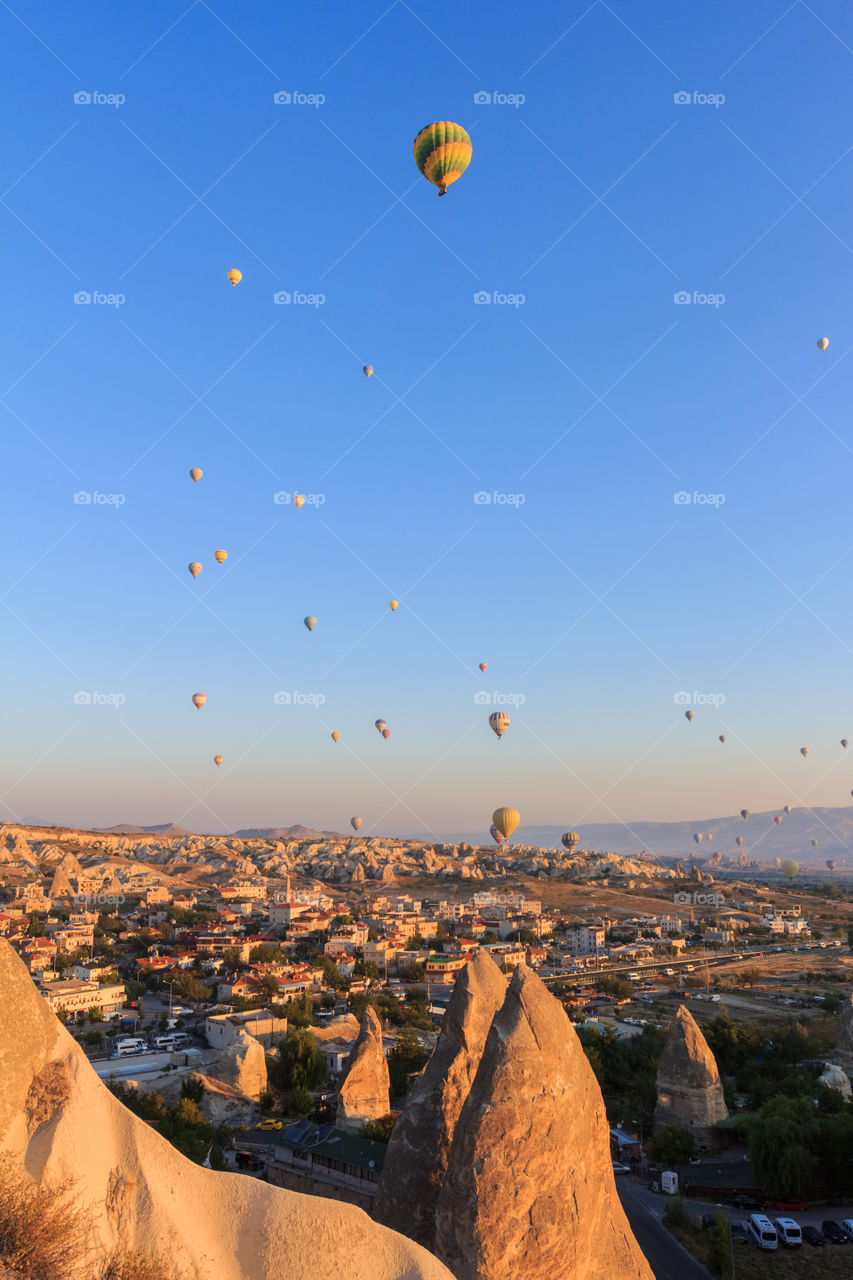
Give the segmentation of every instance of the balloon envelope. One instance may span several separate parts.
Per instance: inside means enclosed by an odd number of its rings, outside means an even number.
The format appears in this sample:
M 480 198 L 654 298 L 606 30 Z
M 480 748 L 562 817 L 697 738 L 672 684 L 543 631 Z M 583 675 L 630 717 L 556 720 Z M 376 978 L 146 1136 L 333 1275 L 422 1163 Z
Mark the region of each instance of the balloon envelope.
M 493 813 L 492 818 L 494 825 L 500 834 L 506 839 L 510 837 L 520 823 L 520 815 L 518 811 L 509 807 L 500 807 Z
M 192 468 L 189 473 L 194 482 L 197 483 L 203 475 L 203 471 L 199 468 Z
M 448 186 L 459 178 L 469 165 L 472 153 L 471 139 L 463 127 L 450 121 L 435 121 L 420 129 L 414 141 L 413 152 L 416 165 L 421 173 L 438 188 L 440 197 L 445 194 Z
M 368 378 L 373 375 L 374 370 L 372 365 L 365 365 L 363 368 L 364 375 Z
M 690 710 L 684 712 L 686 718 L 690 723 L 694 719 L 695 715 L 694 711 Z
M 693 839 L 697 844 L 702 842 L 703 837 L 701 833 L 694 833 Z
M 221 549 L 214 551 L 214 557 L 217 562 L 221 564 L 227 559 L 227 551 Z
M 491 824 L 490 829 L 490 834 L 497 845 L 504 843 L 504 838 L 498 831 L 494 824 Z
M 362 824 L 362 819 L 359 817 L 352 817 L 350 821 L 351 825 L 354 830 L 358 830 Z
M 846 749 L 849 744 L 847 739 L 846 738 L 841 740 L 841 746 Z
M 485 663 L 480 663 L 479 665 L 479 669 L 481 672 L 485 672 L 487 668 L 487 664 Z
M 223 756 L 219 755 L 214 757 L 214 762 L 217 767 L 221 766 L 223 762 Z
M 774 819 L 774 823 L 777 825 L 781 825 L 782 820 L 781 816 L 777 815 Z
M 303 495 L 299 494 L 294 496 L 294 504 L 297 509 L 300 509 L 303 504 L 304 506 L 305 499 Z
M 747 820 L 749 816 L 749 811 L 745 809 L 740 810 L 740 815 L 742 819 Z
M 829 339 L 825 337 L 821 337 L 821 338 L 817 340 L 817 345 L 821 351 L 825 351 L 829 345 Z
M 375 721 L 375 726 L 377 730 L 381 733 L 386 726 L 386 722 L 380 718 Z
M 207 697 L 202 693 L 197 693 L 192 696 L 192 701 L 198 710 L 206 703 Z
M 789 878 L 794 878 L 797 874 L 799 870 L 799 863 L 791 858 L 782 862 L 779 869 Z
M 341 735 L 339 731 L 331 731 L 331 737 L 334 742 L 336 742 L 340 739 Z
M 510 716 L 505 712 L 494 712 L 489 717 L 489 724 L 495 734 L 500 739 L 510 724 Z
M 316 627 L 317 623 L 317 618 L 311 615 L 304 617 L 304 624 L 307 629 L 311 631 Z
M 230 269 L 227 274 L 227 277 L 232 286 L 236 286 L 242 279 L 242 273 L 237 269 Z
M 786 805 L 785 807 L 784 805 L 784 811 L 786 814 L 790 814 L 791 812 L 792 807 L 790 805 Z
M 382 736 L 386 741 L 390 736 L 391 731 L 387 727 L 382 729 Z
M 726 743 L 726 735 L 720 735 L 718 740 L 722 743 Z
M 736 842 L 738 846 L 742 846 L 744 842 L 744 838 L 742 836 L 738 836 L 737 838 L 736 836 Z
M 836 860 L 829 859 L 825 861 L 827 867 L 830 871 L 834 871 L 836 864 Z
M 398 600 L 390 600 L 389 603 L 389 607 L 392 611 L 396 611 L 398 607 Z
M 800 754 L 805 758 L 809 753 L 809 747 L 800 747 Z
M 195 580 L 202 571 L 202 565 L 198 562 L 191 562 L 188 567 L 189 571 Z
M 571 851 L 578 845 L 580 837 L 579 837 L 578 833 L 567 831 L 561 838 L 562 843 L 567 850 Z

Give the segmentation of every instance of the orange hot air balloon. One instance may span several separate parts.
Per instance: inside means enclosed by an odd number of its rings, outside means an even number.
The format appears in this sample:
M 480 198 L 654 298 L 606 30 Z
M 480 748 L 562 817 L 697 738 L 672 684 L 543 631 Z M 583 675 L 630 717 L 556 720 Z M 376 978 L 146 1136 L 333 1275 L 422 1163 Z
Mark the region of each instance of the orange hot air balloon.
M 294 504 L 298 510 L 304 504 L 305 500 L 304 496 L 300 494 L 294 495 Z
M 688 722 L 692 722 L 696 714 L 691 710 L 689 710 L 684 713 L 686 718 Z
M 386 726 L 381 732 L 384 739 L 387 740 L 390 736 L 391 731 Z
M 235 268 L 228 270 L 227 277 L 230 283 L 235 287 L 242 280 L 242 272 Z
M 339 741 L 341 735 L 339 731 L 331 731 L 331 739 L 335 742 Z
M 196 708 L 199 709 L 204 706 L 207 700 L 206 696 L 202 693 L 195 693 L 192 697 L 192 701 Z
M 189 571 L 195 580 L 202 571 L 202 565 L 198 562 L 191 562 L 188 567 Z
M 203 472 L 201 468 L 194 467 L 189 472 L 190 476 L 195 483 L 197 483 L 203 475 Z
M 227 551 L 219 549 L 214 552 L 214 557 L 217 562 L 221 564 L 226 560 L 228 555 Z
M 782 820 L 781 816 L 777 815 L 774 819 L 775 824 L 777 825 L 781 825 L 782 821 Z
M 214 756 L 214 762 L 217 767 L 221 766 L 223 762 L 224 757 L 220 755 Z
M 479 666 L 479 670 L 484 673 L 487 669 L 487 664 L 485 663 L 480 663 Z
M 398 607 L 399 602 L 395 600 L 391 600 L 389 603 L 389 607 L 392 611 L 396 611 Z

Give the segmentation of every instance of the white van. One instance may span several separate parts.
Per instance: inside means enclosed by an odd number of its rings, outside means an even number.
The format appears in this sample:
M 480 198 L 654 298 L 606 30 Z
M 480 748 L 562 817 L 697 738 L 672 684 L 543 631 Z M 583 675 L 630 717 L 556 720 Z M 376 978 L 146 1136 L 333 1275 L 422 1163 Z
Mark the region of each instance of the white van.
M 145 1052 L 147 1046 L 145 1040 L 141 1038 L 127 1038 L 117 1042 L 113 1056 L 128 1056 Z
M 784 1245 L 790 1247 L 802 1245 L 802 1235 L 800 1226 L 791 1218 L 775 1218 L 775 1226 L 778 1237 Z
M 753 1213 L 750 1217 L 747 1224 L 747 1231 L 749 1235 L 760 1249 L 769 1250 L 775 1250 L 779 1247 L 777 1233 L 772 1223 L 766 1215 L 759 1213 Z
M 155 1049 L 160 1050 L 171 1049 L 174 1045 L 174 1035 L 164 1034 L 155 1037 L 153 1044 Z
M 190 1044 L 192 1037 L 186 1033 L 182 1032 L 175 1032 L 169 1038 L 174 1048 L 180 1048 Z

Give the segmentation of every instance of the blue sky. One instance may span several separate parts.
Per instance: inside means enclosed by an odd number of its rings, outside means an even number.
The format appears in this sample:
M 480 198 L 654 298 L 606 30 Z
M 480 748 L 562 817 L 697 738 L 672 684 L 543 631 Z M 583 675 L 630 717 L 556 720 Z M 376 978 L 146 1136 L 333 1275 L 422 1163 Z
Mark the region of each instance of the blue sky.
M 3 816 L 93 825 L 174 820 L 203 831 L 300 822 L 340 830 L 355 812 L 376 833 L 486 828 L 496 805 L 514 804 L 528 823 L 690 818 L 798 804 L 845 804 L 852 783 L 838 739 L 853 736 L 850 483 L 853 16 L 836 2 L 642 6 L 624 2 L 481 6 L 152 3 L 133 9 L 20 2 L 0 13 L 11 69 L 0 90 L 7 128 L 4 222 L 6 333 L 0 354 L 5 464 Z M 415 132 L 440 117 L 463 123 L 474 141 L 471 168 L 440 202 L 411 159 Z M 476 693 L 507 698 L 513 726 L 498 743 Z M 299 492 L 323 498 L 296 509 L 273 495 Z M 393 733 L 385 743 L 372 726 L 381 715 Z M 78 291 L 113 300 L 74 303 Z M 688 726 L 679 692 L 697 712 Z

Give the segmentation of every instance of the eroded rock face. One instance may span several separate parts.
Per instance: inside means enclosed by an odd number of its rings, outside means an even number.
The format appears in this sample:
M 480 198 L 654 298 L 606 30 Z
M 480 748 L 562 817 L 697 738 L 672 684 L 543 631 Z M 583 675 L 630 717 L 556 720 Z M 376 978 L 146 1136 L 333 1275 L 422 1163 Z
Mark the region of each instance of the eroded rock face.
M 598 1083 L 562 1006 L 531 971 L 520 965 L 514 972 L 502 1006 L 494 1018 L 476 1076 L 458 1120 L 437 1208 L 436 1250 L 458 1280 L 651 1280 L 653 1275 L 630 1230 L 617 1196 L 611 1162 L 608 1125 Z
M 431 1249 L 435 1248 L 435 1209 L 446 1172 L 450 1149 L 459 1116 L 480 1062 L 491 1024 L 506 995 L 506 979 L 487 952 L 478 950 L 457 978 L 441 1026 L 437 1045 L 422 1075 L 411 1085 L 411 1094 L 393 1130 L 378 1189 L 374 1217 Z
M 819 1083 L 842 1094 L 845 1100 L 850 1101 L 853 1097 L 853 1090 L 848 1075 L 842 1067 L 833 1063 L 826 1063 L 819 1079 Z
M 728 1116 L 717 1064 L 704 1036 L 686 1006 L 680 1005 L 673 1020 L 659 1064 L 656 1083 L 658 1099 L 654 1117 L 654 1130 L 658 1131 L 674 1123 L 688 1130 L 701 1141 L 711 1141 L 711 1127 Z
M 336 1127 L 357 1134 L 366 1123 L 387 1116 L 390 1110 L 390 1080 L 383 1048 L 381 1023 L 374 1009 L 367 1005 L 358 1036 L 344 1067 L 343 1078 L 339 1093 Z
M 841 1064 L 848 1070 L 853 1069 L 853 993 L 842 1006 L 839 1025 L 835 1043 L 836 1047 L 836 1056 Z
M 242 1028 L 236 1036 L 219 1055 L 215 1064 L 210 1072 L 211 1076 L 231 1086 L 240 1093 L 257 1102 L 261 1094 L 267 1087 L 267 1075 L 266 1058 L 262 1044 Z
M 72 1183 L 89 1214 L 93 1245 L 104 1257 L 116 1246 L 145 1253 L 164 1252 L 189 1280 L 367 1280 L 454 1280 L 445 1267 L 414 1243 L 373 1223 L 363 1211 L 341 1202 L 293 1193 L 238 1174 L 212 1172 L 192 1163 L 117 1100 L 95 1074 L 87 1058 L 37 992 L 26 969 L 6 941 L 0 939 L 0 1147 L 13 1173 L 41 1184 Z M 93 1274 L 81 1261 L 81 1280 Z

